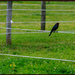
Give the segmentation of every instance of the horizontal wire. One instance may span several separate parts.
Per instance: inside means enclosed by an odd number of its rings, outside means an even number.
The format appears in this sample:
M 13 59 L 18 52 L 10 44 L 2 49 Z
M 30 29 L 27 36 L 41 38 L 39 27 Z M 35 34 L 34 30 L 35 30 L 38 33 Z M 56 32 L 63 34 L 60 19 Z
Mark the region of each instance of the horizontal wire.
M 21 30 L 25 30 L 36 31 L 47 32 L 51 32 L 49 31 L 43 30 L 39 30 L 27 29 L 15 28 L 10 28 L 0 27 L 0 29 L 12 29 Z
M 25 14 L 22 13 L 20 14 L 11 14 L 14 15 L 41 15 L 41 13 L 23 13 Z M 6 14 L 0 14 L 1 15 L 8 15 Z M 75 13 L 74 12 L 74 14 L 75 14 Z
M 50 31 L 43 30 L 39 30 L 27 29 L 16 28 L 12 28 L 0 27 L 0 29 L 10 29 L 21 30 L 25 30 L 36 31 L 41 31 L 46 32 L 44 31 L 48 32 Z M 67 30 L 70 31 L 75 31 L 75 30 Z
M 8 54 L 4 54 L 0 53 L 0 55 L 5 56 L 10 56 L 17 57 L 30 58 L 43 59 L 52 60 L 65 61 L 71 62 L 75 62 L 75 60 L 72 60 L 62 59 L 50 58 L 38 57 L 29 56 L 17 55 Z
M 0 28 L 5 29 L 12 29 L 21 30 L 25 30 L 29 31 L 27 30 L 32 31 L 39 31 L 37 32 L 18 32 L 6 33 L 0 33 L 0 35 L 5 34 L 15 34 L 28 33 L 34 33 L 45 32 L 49 32 L 51 31 L 43 30 L 36 30 L 30 29 L 26 29 L 14 28 L 4 28 L 0 27 Z M 75 34 L 75 32 L 67 31 L 55 31 L 58 33 L 66 33 Z
M 31 22 L 0 22 L 0 24 L 9 23 L 54 23 L 59 22 L 60 23 L 64 23 L 69 22 L 67 23 L 74 22 L 75 22 L 75 21 L 41 21 L 43 22 L 39 21 L 41 22 L 34 21 L 36 22 L 29 21 Z
M 41 24 L 35 24 L 37 25 L 30 24 L 32 25 L 28 24 L 21 24 L 23 25 L 18 24 L 17 26 L 41 26 Z M 55 23 L 50 23 L 50 25 L 47 24 L 46 26 L 49 26 L 54 24 Z M 74 25 L 72 24 L 60 24 L 63 25 Z M 14 23 L 13 25 L 15 25 Z M 2 26 L 1 24 L 0 26 Z
M 41 15 L 41 13 L 24 13 L 26 14 L 20 13 L 22 14 L 11 14 L 14 15 Z M 69 15 L 74 14 L 75 14 L 75 13 L 48 13 L 45 15 L 53 14 L 57 14 L 57 15 L 61 14 L 62 15 L 66 15 L 71 14 Z M 8 15 L 6 14 L 0 14 L 1 15 Z
M 66 4 L 68 5 L 64 4 L 47 4 L 45 5 L 52 6 L 75 6 L 75 5 L 71 5 L 70 3 L 70 5 Z M 22 5 L 29 5 L 27 6 L 32 5 L 42 5 L 40 4 L 12 4 L 15 5 L 19 5 L 17 6 Z M 8 5 L 6 4 L 0 4 L 1 5 Z
M 35 31 L 47 32 L 51 32 L 50 31 L 46 30 L 39 30 L 27 29 L 16 28 L 12 28 L 0 27 L 0 29 L 9 29 L 20 30 L 24 30 Z M 71 31 L 69 32 L 74 31 L 75 31 L 75 30 L 68 30 L 68 32 Z M 62 31 L 57 31 L 60 32 Z M 62 32 L 64 32 L 63 30 Z
M 42 32 L 18 32 L 6 33 L 0 33 L 0 35 L 7 34 L 19 34 L 30 33 L 49 33 L 51 31 L 46 31 Z M 71 32 L 63 31 L 59 31 L 56 33 L 66 33 L 71 34 L 75 34 L 75 32 Z
M 6 33 L 0 33 L 0 35 L 7 34 L 19 34 L 30 33 L 40 33 L 49 32 L 51 31 L 47 31 L 37 30 L 26 29 L 26 30 L 35 31 L 39 31 L 37 32 L 18 32 Z M 17 30 L 18 30 L 18 29 L 17 28 Z
M 0 11 L 4 11 L 11 10 L 23 10 L 32 11 L 30 10 L 35 11 L 75 11 L 75 10 L 56 10 L 44 9 L 1 9 Z

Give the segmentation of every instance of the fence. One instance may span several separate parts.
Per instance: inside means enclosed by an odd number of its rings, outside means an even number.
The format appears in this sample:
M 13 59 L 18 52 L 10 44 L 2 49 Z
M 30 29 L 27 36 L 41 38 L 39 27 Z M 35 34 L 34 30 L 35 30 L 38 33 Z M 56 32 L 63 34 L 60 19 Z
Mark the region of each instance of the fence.
M 6 15 L 7 17 L 6 13 L 7 9 L 4 8 L 4 9 L 0 9 L 1 13 L 0 11 L 0 15 L 2 19 L 0 22 L 0 29 L 2 29 L 2 32 L 3 32 L 5 33 L 1 33 L 0 34 L 0 35 L 7 34 L 7 35 L 12 34 L 32 33 L 45 33 L 45 32 L 49 33 L 50 31 L 50 30 L 55 23 L 58 22 L 60 23 L 60 30 L 59 28 L 58 33 L 66 33 L 75 34 L 75 27 L 74 29 L 75 25 L 74 26 L 75 22 L 75 19 L 74 21 L 75 17 L 75 7 L 74 7 L 75 5 L 67 5 L 63 4 L 65 5 L 57 4 L 46 4 L 46 16 L 46 21 L 42 21 L 41 20 L 41 16 L 42 12 L 41 14 L 41 4 L 13 4 L 13 9 L 9 9 L 7 10 L 12 10 L 13 14 L 12 12 L 12 18 L 11 22 L 6 22 Z M 75 60 L 71 60 L 59 59 L 50 58 L 34 57 L 24 56 L 14 55 L 4 54 L 0 54 L 1 55 L 13 56 L 22 57 L 36 58 L 41 59 L 48 59 L 53 60 L 68 61 L 75 62 Z M 5 32 L 3 31 L 3 29 L 18 30 L 24 30 L 21 32 Z M 46 30 L 40 30 L 41 28 L 41 23 L 45 23 L 46 22 Z M 9 27 L 6 28 L 6 23 L 8 23 L 12 24 L 12 27 L 11 28 Z M 39 6 L 35 8 L 33 7 L 35 9 L 31 9 L 31 6 Z M 8 5 L 6 4 L 0 4 L 0 6 L 4 6 Z M 21 7 L 18 9 L 17 9 L 18 7 L 17 6 L 22 6 L 23 9 L 21 9 Z M 65 29 L 62 29 L 62 25 L 64 28 Z M 24 9 L 24 6 L 28 6 L 26 7 Z M 51 8 L 54 7 L 53 9 Z M 45 11 L 45 10 L 42 10 L 43 11 Z M 55 7 L 56 5 L 56 9 Z M 38 8 L 40 9 L 37 9 Z M 49 9 L 50 8 L 52 9 Z
M 5 8 L 6 5 L 7 7 L 7 4 L 0 4 L 0 6 L 4 6 L 4 8 L 2 9 L 0 9 L 0 12 L 1 10 L 0 16 L 4 16 L 4 17 L 1 17 L 3 21 L 4 18 L 5 16 L 6 18 L 6 11 L 12 11 L 12 19 L 10 23 L 10 21 L 6 22 L 3 22 L 1 20 L 0 24 L 1 25 L 4 25 L 4 26 L 1 27 L 1 26 L 0 27 L 0 29 L 5 29 L 10 30 L 10 31 L 8 31 L 5 33 L 0 33 L 0 35 L 3 34 L 9 34 L 7 35 L 11 34 L 11 30 L 11 29 L 19 30 L 32 31 L 33 31 L 32 33 L 35 31 L 36 34 L 38 32 L 36 31 L 41 32 L 48 32 L 50 31 L 49 26 L 51 29 L 51 26 L 47 24 L 53 24 L 57 22 L 59 22 L 61 26 L 64 25 L 62 26 L 66 25 L 70 26 L 71 24 L 73 27 L 71 28 L 72 27 L 67 27 L 70 29 L 65 30 L 67 29 L 64 30 L 63 28 L 61 31 L 61 29 L 57 32 L 60 33 L 70 33 L 75 34 L 75 32 L 74 28 L 73 28 L 75 23 L 74 17 L 75 15 L 75 9 L 74 11 L 75 7 L 74 7 L 75 5 L 73 4 L 68 5 L 62 4 L 46 4 L 46 5 L 43 9 L 43 6 L 41 10 L 41 4 L 13 4 L 13 10 L 12 8 L 6 9 Z M 19 28 L 13 28 L 13 25 L 12 28 L 10 28 L 7 26 L 7 28 L 5 28 L 5 25 L 7 23 L 8 24 L 9 24 L 9 23 L 16 26 L 17 24 L 20 25 L 20 24 L 25 25 L 25 28 L 24 29 L 17 27 Z M 17 32 L 13 34 L 25 33 L 27 32 Z M 17 6 L 20 6 L 22 7 L 18 9 L 17 10 Z M 46 14 L 46 19 L 46 21 L 45 21 L 45 17 L 44 18 L 43 16 L 45 16 L 45 14 Z M 42 15 L 43 18 L 42 20 L 41 16 Z M 30 25 L 33 27 L 32 29 L 30 26 Z M 44 27 L 43 29 L 40 27 L 44 26 L 42 27 Z M 57 20 L 55 19 L 53 18 L 57 18 Z M 9 7 L 11 5 L 10 3 Z M 33 7 L 34 5 L 35 7 L 35 8 Z M 56 7 L 56 8 L 53 7 L 57 6 Z M 46 11 L 46 12 L 47 13 L 43 12 Z M 26 16 L 28 18 L 25 18 Z M 45 24 L 45 23 L 46 22 L 46 27 Z M 34 23 L 35 25 L 35 26 L 33 25 Z M 45 26 L 46 28 L 46 29 L 45 31 Z M 43 3 L 42 6 L 44 5 Z M 19 19 L 16 18 L 18 17 Z M 26 21 L 23 20 L 25 19 Z M 36 27 L 38 26 L 39 28 Z M 20 9 L 22 8 L 24 9 Z M 24 15 L 25 17 L 23 17 Z M 29 19 L 28 17 L 29 15 Z M 37 17 L 35 17 L 36 15 Z M 38 17 L 38 19 L 36 18 Z M 39 29 L 41 28 L 41 30 Z M 46 10 L 45 9 L 46 7 Z M 41 12 L 42 10 L 42 13 Z M 9 16 L 9 13 L 8 14 Z M 65 17 L 66 16 L 68 17 Z M 65 18 L 62 18 L 63 17 Z

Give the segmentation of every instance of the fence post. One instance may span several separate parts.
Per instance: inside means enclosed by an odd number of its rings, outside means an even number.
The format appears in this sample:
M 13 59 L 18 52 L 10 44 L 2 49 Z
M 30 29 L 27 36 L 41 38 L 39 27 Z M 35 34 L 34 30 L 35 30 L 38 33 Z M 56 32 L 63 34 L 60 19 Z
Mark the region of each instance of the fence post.
M 41 4 L 41 30 L 45 30 L 45 25 L 46 13 L 46 1 L 42 1 Z
M 12 1 L 7 1 L 7 12 L 6 23 L 7 21 L 6 26 L 6 34 L 7 32 L 6 37 L 6 43 L 7 45 L 11 45 L 11 26 L 12 14 Z

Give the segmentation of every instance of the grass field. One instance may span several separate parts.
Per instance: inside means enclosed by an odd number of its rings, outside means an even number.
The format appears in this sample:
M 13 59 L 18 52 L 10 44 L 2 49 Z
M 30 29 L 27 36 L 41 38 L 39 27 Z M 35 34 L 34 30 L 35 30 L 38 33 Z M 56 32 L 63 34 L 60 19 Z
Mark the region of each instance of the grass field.
M 40 57 L 49 58 L 64 59 L 71 60 L 75 60 L 75 34 L 59 33 L 52 33 L 52 34 L 49 38 L 49 33 L 42 33 L 38 32 L 40 33 L 32 33 L 16 34 L 12 34 L 12 45 L 6 45 L 6 35 L 0 35 L 0 53 L 7 54 L 20 55 L 27 56 Z M 67 61 L 68 62 L 63 61 L 49 60 L 42 59 L 24 58 L 20 57 L 2 56 L 0 54 L 0 74 L 75 74 L 75 62 L 71 62 Z M 32 15 L 22 15 L 23 14 L 37 13 L 41 13 L 41 11 L 18 11 L 14 10 L 12 18 L 13 22 L 40 22 L 41 18 L 41 16 L 40 14 Z M 55 11 L 47 11 L 46 14 L 46 21 L 75 21 L 75 14 L 67 14 L 70 13 L 75 13 L 75 11 L 68 11 L 70 12 L 64 11 Z M 31 29 L 38 30 L 40 30 L 41 24 L 39 23 L 13 23 L 12 26 L 12 28 Z M 75 32 L 75 22 L 69 22 L 71 23 L 65 22 L 67 23 L 60 22 L 60 25 L 58 31 L 68 31 Z M 59 6 L 49 6 L 47 5 L 46 7 L 47 9 L 56 10 L 74 10 L 75 8 L 74 6 Z M 26 6 L 20 6 L 20 7 L 16 5 L 15 6 L 13 5 L 13 9 L 37 9 L 41 9 L 41 5 L 37 6 L 32 5 Z M 14 1 L 13 4 L 40 4 L 42 3 L 39 1 Z M 51 5 L 52 4 L 73 5 L 75 5 L 75 2 L 51 2 Z M 51 29 L 55 23 L 46 23 L 46 30 L 51 30 Z M 6 15 L 0 15 L 0 23 L 1 22 L 6 22 Z M 12 32 L 25 32 L 27 31 L 21 30 L 12 30 Z M 6 33 L 6 30 L 4 29 L 0 29 L 0 33 Z M 4 5 L 0 7 L 0 10 L 3 9 L 6 9 L 6 6 Z M 47 14 L 49 13 L 68 13 L 66 14 Z M 6 27 L 6 24 L 4 23 L 5 24 L 0 24 L 0 27 Z M 0 13 L 1 14 L 6 14 L 6 11 L 0 11 Z M 4 2 L 0 2 L 0 4 L 5 4 L 6 2 L 2 1 Z M 50 4 L 50 3 L 46 2 L 46 4 Z M 16 15 L 18 14 L 22 14 L 20 15 Z

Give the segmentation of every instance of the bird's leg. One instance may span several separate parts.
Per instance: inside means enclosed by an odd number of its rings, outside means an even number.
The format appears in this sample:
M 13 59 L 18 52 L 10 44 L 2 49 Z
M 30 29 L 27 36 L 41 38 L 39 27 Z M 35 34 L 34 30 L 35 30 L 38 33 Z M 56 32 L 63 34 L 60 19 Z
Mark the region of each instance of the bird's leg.
M 54 33 L 56 32 L 54 31 L 53 31 Z
M 56 31 L 57 33 L 59 32 L 57 31 Z

